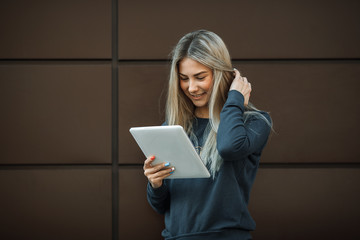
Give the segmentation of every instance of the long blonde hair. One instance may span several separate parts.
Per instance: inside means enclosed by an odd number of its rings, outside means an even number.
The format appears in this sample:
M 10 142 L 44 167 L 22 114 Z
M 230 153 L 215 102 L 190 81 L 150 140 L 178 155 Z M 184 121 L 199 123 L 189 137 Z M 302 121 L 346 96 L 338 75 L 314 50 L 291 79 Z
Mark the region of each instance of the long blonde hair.
M 220 169 L 223 161 L 216 148 L 216 138 L 217 132 L 220 122 L 220 113 L 225 103 L 229 89 L 233 79 L 233 69 L 230 56 L 225 44 L 219 36 L 212 32 L 204 30 L 199 30 L 187 34 L 179 40 L 172 52 L 172 57 L 167 98 L 166 107 L 166 122 L 170 125 L 181 125 L 193 141 L 197 143 L 197 139 L 193 131 L 192 124 L 195 117 L 194 113 L 195 107 L 189 98 L 184 94 L 179 85 L 179 80 L 178 65 L 181 60 L 185 58 L 189 58 L 198 62 L 213 70 L 213 84 L 212 93 L 210 97 L 208 105 L 209 109 L 209 121 L 210 123 L 205 131 L 204 139 L 206 139 L 200 155 L 205 164 L 209 167 L 214 178 L 216 172 Z M 258 111 L 250 102 L 246 108 L 247 111 Z M 261 117 L 268 122 L 268 120 L 260 114 L 257 114 Z M 243 115 L 249 115 L 250 113 Z

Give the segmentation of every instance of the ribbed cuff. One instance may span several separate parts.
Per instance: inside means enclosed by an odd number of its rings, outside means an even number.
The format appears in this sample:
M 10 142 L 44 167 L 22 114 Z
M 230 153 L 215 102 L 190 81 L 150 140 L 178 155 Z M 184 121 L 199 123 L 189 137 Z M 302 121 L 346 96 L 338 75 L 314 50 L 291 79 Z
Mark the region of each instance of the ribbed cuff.
M 163 183 L 161 187 L 157 188 L 153 188 L 150 183 L 151 182 L 148 182 L 148 186 L 147 187 L 148 191 L 151 195 L 160 196 L 161 196 L 167 193 L 168 189 L 164 182 Z
M 229 91 L 227 100 L 225 104 L 226 105 L 230 105 L 239 107 L 242 111 L 243 113 L 244 111 L 244 98 L 243 94 L 236 90 L 232 90 L 230 91 Z

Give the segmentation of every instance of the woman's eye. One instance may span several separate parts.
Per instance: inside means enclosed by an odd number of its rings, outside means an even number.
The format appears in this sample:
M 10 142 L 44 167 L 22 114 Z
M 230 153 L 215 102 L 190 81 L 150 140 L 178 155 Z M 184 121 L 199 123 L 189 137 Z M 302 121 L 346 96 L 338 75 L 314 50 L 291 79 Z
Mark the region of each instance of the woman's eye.
M 202 80 L 206 77 L 197 77 L 198 80 Z
M 184 81 L 189 79 L 185 77 L 180 77 L 180 80 Z

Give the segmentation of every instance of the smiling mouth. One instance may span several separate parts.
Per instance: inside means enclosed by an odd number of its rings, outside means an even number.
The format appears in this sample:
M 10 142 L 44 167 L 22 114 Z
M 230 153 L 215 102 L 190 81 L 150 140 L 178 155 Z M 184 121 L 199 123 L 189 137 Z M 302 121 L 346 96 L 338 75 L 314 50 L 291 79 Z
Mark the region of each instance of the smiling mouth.
M 190 96 L 194 99 L 198 99 L 205 95 L 207 93 L 203 92 L 205 93 L 199 94 L 194 95 L 196 94 L 190 94 Z

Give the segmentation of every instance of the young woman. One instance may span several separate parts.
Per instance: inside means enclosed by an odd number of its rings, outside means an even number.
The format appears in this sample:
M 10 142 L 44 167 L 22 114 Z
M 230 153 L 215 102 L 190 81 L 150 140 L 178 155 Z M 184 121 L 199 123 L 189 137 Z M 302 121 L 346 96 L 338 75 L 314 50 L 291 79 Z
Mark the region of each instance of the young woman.
M 183 126 L 212 175 L 210 179 L 165 179 L 177 170 L 169 167 L 169 163 L 151 164 L 156 156 L 149 157 L 144 163 L 144 173 L 148 180 L 147 194 L 150 205 L 158 212 L 165 215 L 165 228 L 161 235 L 166 239 L 198 240 L 227 239 L 251 239 L 250 231 L 255 230 L 255 223 L 250 214 L 247 207 L 250 193 L 257 171 L 262 150 L 266 144 L 272 126 L 271 119 L 268 113 L 256 109 L 249 101 L 251 90 L 251 85 L 246 78 L 241 76 L 238 70 L 232 68 L 230 56 L 224 42 L 215 33 L 203 30 L 199 30 L 185 35 L 178 43 L 173 51 L 166 110 L 166 124 Z

